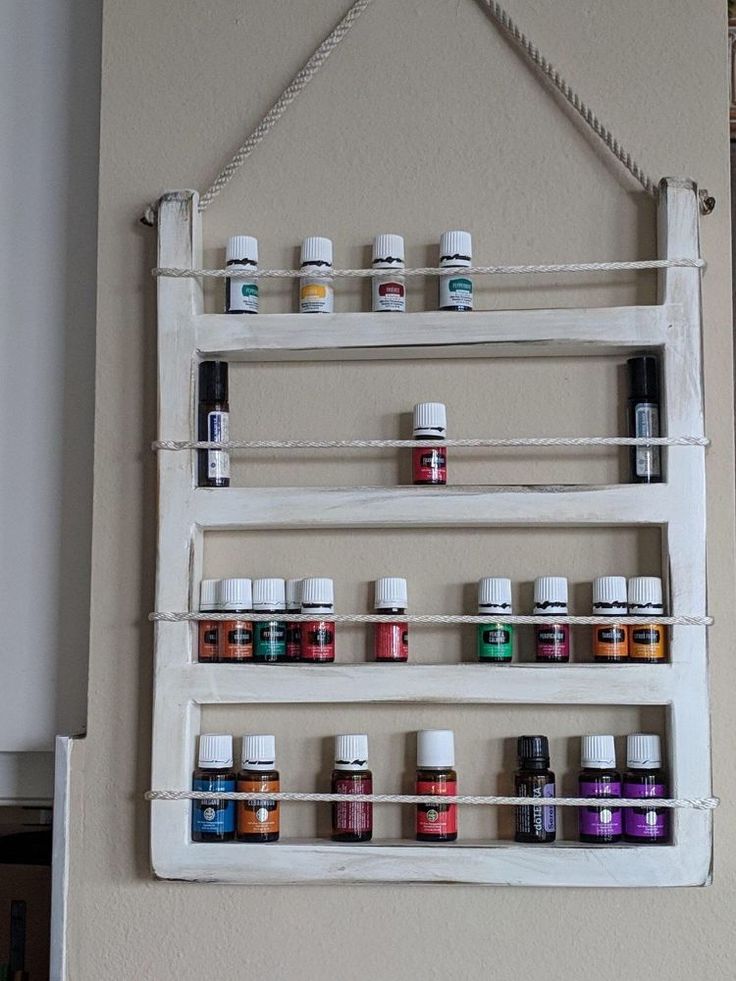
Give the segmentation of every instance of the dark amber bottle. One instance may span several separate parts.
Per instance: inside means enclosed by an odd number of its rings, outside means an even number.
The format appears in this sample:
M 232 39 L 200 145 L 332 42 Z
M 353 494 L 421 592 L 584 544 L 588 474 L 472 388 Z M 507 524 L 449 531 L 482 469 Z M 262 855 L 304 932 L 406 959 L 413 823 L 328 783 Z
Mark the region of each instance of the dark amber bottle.
M 335 767 L 331 775 L 331 793 L 336 794 L 351 794 L 360 795 L 373 793 L 372 772 L 367 768 L 368 756 L 368 737 L 364 734 L 349 734 L 335 736 Z M 342 842 L 365 842 L 371 840 L 373 827 L 373 806 L 371 802 L 336 801 L 332 803 L 332 840 Z
M 615 742 L 613 735 L 588 735 L 581 738 L 581 760 L 582 770 L 579 776 L 579 793 L 581 797 L 594 798 L 609 798 L 599 806 L 582 807 L 579 811 L 579 837 L 581 842 L 593 844 L 609 844 L 621 841 L 623 832 L 623 818 L 621 808 L 614 806 L 613 799 L 622 796 L 621 777 L 616 769 Z
M 220 793 L 232 793 L 235 789 L 235 774 L 233 770 L 232 736 L 224 734 L 202 734 L 199 740 L 198 768 L 193 773 L 192 790 Z M 233 840 L 235 833 L 235 801 L 215 798 L 200 798 L 192 801 L 192 840 L 196 842 L 220 842 Z
M 515 775 L 515 794 L 520 797 L 541 798 L 550 798 L 555 796 L 555 775 L 549 768 L 549 750 L 547 737 L 539 735 L 519 736 L 517 743 L 519 767 Z M 554 841 L 556 836 L 556 807 L 548 805 L 536 805 L 532 806 L 517 806 L 515 820 L 515 841 L 527 843 L 549 843 Z
M 275 768 L 275 737 L 271 735 L 244 735 L 242 742 L 242 769 L 237 778 L 237 791 L 248 793 L 279 793 L 280 789 L 279 773 Z M 277 841 L 279 837 L 279 802 L 266 799 L 238 801 L 237 822 L 237 836 L 240 841 L 256 843 L 265 843 Z
M 417 733 L 417 758 L 416 795 L 457 796 L 457 774 L 454 768 L 454 733 L 450 730 L 424 730 Z M 428 842 L 445 842 L 456 841 L 458 834 L 457 803 L 416 804 L 416 840 Z

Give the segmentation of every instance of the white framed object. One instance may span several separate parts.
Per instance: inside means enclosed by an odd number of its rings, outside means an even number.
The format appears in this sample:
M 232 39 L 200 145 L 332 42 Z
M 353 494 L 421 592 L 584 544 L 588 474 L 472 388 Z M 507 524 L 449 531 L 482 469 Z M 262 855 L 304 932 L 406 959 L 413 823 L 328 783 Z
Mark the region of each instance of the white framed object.
M 592 309 L 400 314 L 347 313 L 312 318 L 300 314 L 244 316 L 204 315 L 201 286 L 195 278 L 158 279 L 159 440 L 195 440 L 195 369 L 200 359 L 263 360 L 591 355 L 653 351 L 663 360 L 663 431 L 668 437 L 703 436 L 700 272 L 697 268 L 671 267 L 659 271 L 659 298 L 655 305 Z M 222 529 L 437 526 L 648 525 L 662 529 L 662 564 L 672 616 L 706 616 L 705 511 L 705 461 L 702 447 L 670 446 L 666 455 L 666 480 L 662 484 L 564 487 L 197 488 L 194 452 L 159 452 L 159 513 L 156 610 L 185 611 L 196 608 L 195 588 L 201 579 L 205 532 Z M 484 665 L 426 665 L 334 664 L 313 671 L 310 666 L 197 664 L 190 622 L 156 622 L 152 789 L 189 791 L 201 707 L 210 704 L 377 702 L 656 705 L 666 709 L 672 797 L 708 797 L 711 792 L 706 627 L 673 625 L 669 663 L 627 666 L 514 664 L 490 673 Z M 189 801 L 152 801 L 151 850 L 153 873 L 162 878 L 251 883 L 408 881 L 577 886 L 674 886 L 707 884 L 711 876 L 712 820 L 709 810 L 674 810 L 672 845 L 595 847 L 571 842 L 540 846 L 503 841 L 423 845 L 408 841 L 343 846 L 322 840 L 285 840 L 268 845 L 192 843 Z M 201 227 L 195 191 L 166 193 L 159 205 L 159 267 L 201 268 Z M 697 187 L 686 179 L 663 180 L 659 200 L 659 258 L 700 258 Z

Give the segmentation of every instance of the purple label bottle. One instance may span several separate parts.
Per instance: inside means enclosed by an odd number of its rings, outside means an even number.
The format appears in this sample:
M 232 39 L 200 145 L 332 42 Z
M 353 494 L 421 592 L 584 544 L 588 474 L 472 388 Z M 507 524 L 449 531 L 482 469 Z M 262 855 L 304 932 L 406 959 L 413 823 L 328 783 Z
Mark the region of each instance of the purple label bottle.
M 615 768 L 615 750 L 614 737 L 609 735 L 582 736 L 581 745 L 581 764 L 583 768 L 579 776 L 579 792 L 581 797 L 608 798 L 620 798 L 622 793 L 621 777 Z M 622 841 L 623 827 L 621 808 L 615 807 L 612 801 L 600 807 L 590 806 L 579 809 L 579 837 L 582 842 L 594 844 L 608 844 Z
M 666 798 L 669 793 L 665 771 L 661 767 L 661 752 L 659 736 L 651 734 L 630 734 L 627 739 L 627 770 L 623 779 L 623 796 L 630 798 Z M 664 844 L 670 841 L 670 815 L 667 809 L 643 806 L 639 808 L 626 808 L 624 818 L 624 837 L 626 841 L 639 844 Z

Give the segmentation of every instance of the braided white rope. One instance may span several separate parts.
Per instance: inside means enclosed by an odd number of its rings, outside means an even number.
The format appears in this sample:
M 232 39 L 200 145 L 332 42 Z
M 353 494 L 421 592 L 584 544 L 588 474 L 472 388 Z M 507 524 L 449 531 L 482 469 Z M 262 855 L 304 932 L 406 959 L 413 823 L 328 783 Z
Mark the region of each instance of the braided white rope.
M 355 0 L 343 18 L 323 41 L 293 78 L 255 128 L 248 135 L 229 162 L 221 170 L 211 185 L 200 198 L 198 210 L 202 213 L 229 182 L 264 138 L 277 123 L 291 104 L 313 79 L 332 53 L 339 45 L 352 28 L 357 20 L 373 0 Z M 146 224 L 155 225 L 156 207 L 150 204 L 141 220 Z
M 706 262 L 701 258 L 660 259 L 547 264 L 498 265 L 464 267 L 410 267 L 394 271 L 402 276 L 407 277 L 446 275 L 454 269 L 460 269 L 465 275 L 509 275 L 596 272 L 677 268 L 705 268 Z M 218 269 L 192 269 L 172 267 L 154 267 L 151 272 L 153 277 L 180 278 L 285 279 L 299 278 L 305 274 L 303 269 L 255 269 L 247 270 L 241 267 Z M 315 279 L 352 278 L 370 278 L 387 275 L 385 269 L 360 268 L 354 269 L 316 269 L 309 269 L 309 277 Z
M 571 107 L 650 196 L 657 196 L 657 181 L 649 175 L 644 170 L 596 114 L 581 98 L 550 62 L 543 56 L 538 48 L 519 27 L 502 6 L 494 0 L 479 0 L 491 18 L 520 49 L 562 96 Z
M 325 802 L 413 804 L 453 804 L 479 806 L 529 806 L 594 807 L 609 806 L 627 808 L 653 807 L 667 809 L 683 808 L 701 810 L 712 810 L 719 806 L 720 800 L 714 797 L 698 798 L 618 798 L 584 797 L 536 798 L 509 796 L 442 796 L 397 794 L 391 795 L 369 794 L 344 794 L 277 792 L 224 792 L 154 790 L 145 792 L 144 799 L 169 801 L 186 800 L 233 800 L 237 801 L 258 800 L 296 802 Z
M 521 625 L 538 625 L 544 618 L 536 615 L 488 614 L 481 615 L 443 614 L 332 614 L 322 614 L 318 617 L 334 623 L 354 623 L 359 624 L 404 622 L 418 625 L 471 624 L 484 624 L 492 620 Z M 269 622 L 276 619 L 282 622 L 310 622 L 315 620 L 315 615 L 290 613 L 266 614 L 250 613 L 244 614 L 205 612 L 175 612 L 157 611 L 149 614 L 148 619 L 153 622 L 222 621 L 244 619 L 253 622 Z M 622 620 L 633 626 L 655 624 L 665 625 L 710 626 L 714 620 L 707 616 L 682 616 L 622 616 Z M 590 616 L 550 615 L 549 619 L 557 623 L 564 623 L 572 625 L 586 625 L 607 624 L 611 622 L 611 617 Z
M 657 196 L 657 182 L 648 175 L 610 130 L 581 98 L 513 20 L 502 6 L 493 0 L 478 0 L 481 5 L 496 24 L 561 95 L 579 117 L 651 196 Z M 293 78 L 253 131 L 248 135 L 228 164 L 222 169 L 200 200 L 199 211 L 203 212 L 228 183 L 255 149 L 280 119 L 288 107 L 319 71 L 330 55 L 345 37 L 372 0 L 355 0 L 343 18 Z M 704 189 L 699 192 L 701 211 L 705 214 L 712 212 L 716 202 Z M 141 220 L 148 225 L 155 224 L 156 206 L 148 205 Z
M 512 447 L 531 446 L 535 447 L 578 446 L 709 446 L 709 438 L 702 436 L 681 436 L 677 437 L 534 437 L 430 440 L 392 440 L 386 439 L 364 440 L 258 440 L 254 441 L 230 440 L 225 442 L 157 440 L 151 444 L 153 450 L 179 451 L 184 450 L 209 450 L 332 449 L 434 448 L 447 447 L 465 448 L 482 447 Z

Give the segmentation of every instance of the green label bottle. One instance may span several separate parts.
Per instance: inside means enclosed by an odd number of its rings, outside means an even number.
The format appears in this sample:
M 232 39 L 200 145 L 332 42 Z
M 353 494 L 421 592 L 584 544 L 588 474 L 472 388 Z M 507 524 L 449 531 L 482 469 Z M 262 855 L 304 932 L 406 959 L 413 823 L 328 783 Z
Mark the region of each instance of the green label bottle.
M 511 581 L 506 578 L 481 578 L 478 584 L 478 615 L 489 615 L 489 622 L 477 625 L 477 656 L 479 661 L 489 663 L 509 663 L 513 656 L 514 628 L 512 624 L 504 622 L 499 618 L 512 614 Z

